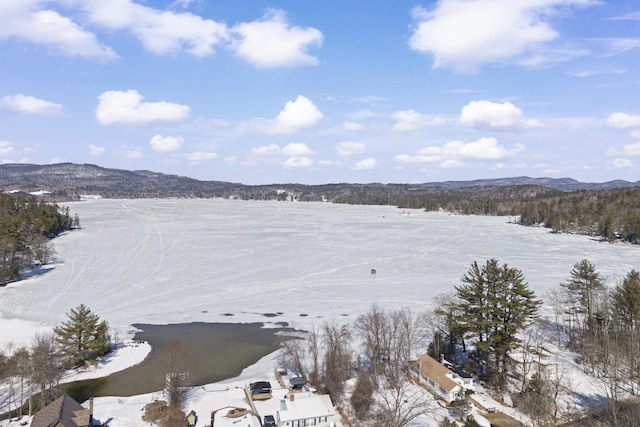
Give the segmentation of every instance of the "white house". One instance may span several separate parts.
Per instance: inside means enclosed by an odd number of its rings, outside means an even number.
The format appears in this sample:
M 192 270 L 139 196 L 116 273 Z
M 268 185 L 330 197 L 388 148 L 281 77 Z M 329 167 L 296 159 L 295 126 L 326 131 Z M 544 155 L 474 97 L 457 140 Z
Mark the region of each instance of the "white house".
M 322 427 L 335 427 L 337 424 L 337 415 L 329 395 L 320 395 L 307 392 L 301 393 L 290 393 L 280 400 L 280 406 L 275 416 L 278 427 L 305 427 L 309 426 Z
M 463 395 L 466 390 L 474 390 L 473 379 L 469 376 L 458 374 L 450 369 L 444 364 L 427 355 L 423 355 L 417 360 L 410 364 L 410 368 L 418 382 L 429 389 L 448 403 Z

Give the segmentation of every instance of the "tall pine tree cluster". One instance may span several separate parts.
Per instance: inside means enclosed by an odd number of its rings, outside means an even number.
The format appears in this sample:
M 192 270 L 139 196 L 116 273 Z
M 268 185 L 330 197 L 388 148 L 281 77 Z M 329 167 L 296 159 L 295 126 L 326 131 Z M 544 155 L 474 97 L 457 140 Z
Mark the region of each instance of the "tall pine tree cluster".
M 70 365 L 75 366 L 84 366 L 88 361 L 93 360 L 109 352 L 110 348 L 110 339 L 108 331 L 108 325 L 106 321 L 101 321 L 98 315 L 93 313 L 86 305 L 82 304 L 76 308 L 70 310 L 67 314 L 68 320 L 54 329 L 59 343 L 64 353 L 68 358 Z
M 542 303 L 529 288 L 521 271 L 506 264 L 500 265 L 498 260 L 490 259 L 482 266 L 475 261 L 462 279 L 463 284 L 456 287 L 457 295 L 457 303 L 453 309 L 457 314 L 455 318 L 455 329 L 463 332 L 465 337 L 475 338 L 475 345 L 481 361 L 488 368 L 499 389 L 506 385 L 507 373 L 507 361 L 509 354 L 521 344 L 517 334 L 525 328 L 533 318 L 537 316 L 539 307 Z

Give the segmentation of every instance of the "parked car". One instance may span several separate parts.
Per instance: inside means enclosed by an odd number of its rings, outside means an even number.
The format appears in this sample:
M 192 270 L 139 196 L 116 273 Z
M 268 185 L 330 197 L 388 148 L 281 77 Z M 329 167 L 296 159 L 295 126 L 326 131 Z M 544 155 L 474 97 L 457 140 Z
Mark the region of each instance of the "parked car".
M 274 416 L 270 415 L 265 415 L 263 419 L 263 427 L 276 427 L 276 422 Z

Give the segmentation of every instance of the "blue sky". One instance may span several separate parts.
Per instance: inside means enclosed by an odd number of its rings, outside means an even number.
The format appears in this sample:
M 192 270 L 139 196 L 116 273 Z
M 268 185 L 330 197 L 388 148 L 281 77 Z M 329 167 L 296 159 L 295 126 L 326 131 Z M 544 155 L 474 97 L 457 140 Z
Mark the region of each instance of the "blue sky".
M 455 0 L 426 1 L 174 0 L 0 0 L 0 162 L 45 164 L 60 162 L 93 163 L 106 167 L 155 171 L 204 179 L 259 184 L 275 183 L 396 182 L 409 183 L 518 176 L 570 177 L 589 182 L 640 178 L 640 3 L 635 1 L 559 0 Z

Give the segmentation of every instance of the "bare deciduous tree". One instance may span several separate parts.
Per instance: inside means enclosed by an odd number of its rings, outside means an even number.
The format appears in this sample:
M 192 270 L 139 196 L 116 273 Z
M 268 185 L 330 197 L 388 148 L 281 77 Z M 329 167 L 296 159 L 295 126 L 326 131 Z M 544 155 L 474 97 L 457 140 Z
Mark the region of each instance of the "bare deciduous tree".
M 362 339 L 366 356 L 370 358 L 374 384 L 377 383 L 377 377 L 380 367 L 388 356 L 389 351 L 388 346 L 388 340 L 387 336 L 389 327 L 387 314 L 379 306 L 374 304 L 365 314 L 359 316 L 355 323 L 355 330 L 358 336 Z
M 311 331 L 308 332 L 306 339 L 310 365 L 307 370 L 307 378 L 310 383 L 315 385 L 319 384 L 320 374 L 320 354 L 321 350 L 320 345 L 320 335 L 314 324 Z
M 58 384 L 64 371 L 65 361 L 60 350 L 55 334 L 51 332 L 38 334 L 34 337 L 31 349 L 31 371 L 32 377 L 31 382 L 38 385 L 40 390 L 40 407 L 42 407 L 57 397 L 55 388 Z
M 350 402 L 356 417 L 360 420 L 365 420 L 369 414 L 371 408 L 373 404 L 373 393 L 375 388 L 373 380 L 373 376 L 368 370 L 360 369 L 358 372 L 353 392 L 350 399 Z
M 186 398 L 189 373 L 187 352 L 181 342 L 177 341 L 170 341 L 167 352 L 165 366 L 165 392 L 167 396 L 168 404 L 169 408 L 181 410 Z
M 14 351 L 12 358 L 11 373 L 17 377 L 19 381 L 19 395 L 17 407 L 18 407 L 18 416 L 22 416 L 22 411 L 25 395 L 25 382 L 30 378 L 31 368 L 29 350 L 25 346 Z
M 565 317 L 566 307 L 566 303 L 569 297 L 565 289 L 554 288 L 545 293 L 544 299 L 547 305 L 551 306 L 553 312 L 553 316 L 555 324 L 555 334 L 558 348 L 563 348 L 562 337 L 568 332 L 566 329 Z
M 518 360 L 521 364 L 521 372 L 518 373 L 522 376 L 521 392 L 525 392 L 527 388 L 529 378 L 532 374 L 541 370 L 542 366 L 543 350 L 544 334 L 541 329 L 540 320 L 536 318 L 523 332 L 521 341 L 521 345 Z
M 383 385 L 377 389 L 375 394 L 376 408 L 375 427 L 404 427 L 420 416 L 428 414 L 434 411 L 434 401 L 431 395 L 427 393 L 421 388 L 407 381 L 403 381 L 395 386 Z
M 280 355 L 283 365 L 290 367 L 296 370 L 298 374 L 304 376 L 308 375 L 305 368 L 305 361 L 307 357 L 307 344 L 303 336 L 297 335 L 288 337 L 282 341 Z
M 350 344 L 351 338 L 351 332 L 348 325 L 342 325 L 326 323 L 323 328 L 323 341 L 325 350 L 324 365 L 324 384 L 327 390 L 334 402 L 341 402 L 344 392 L 344 383 L 350 376 L 352 367 L 351 362 L 351 355 L 352 353 Z

